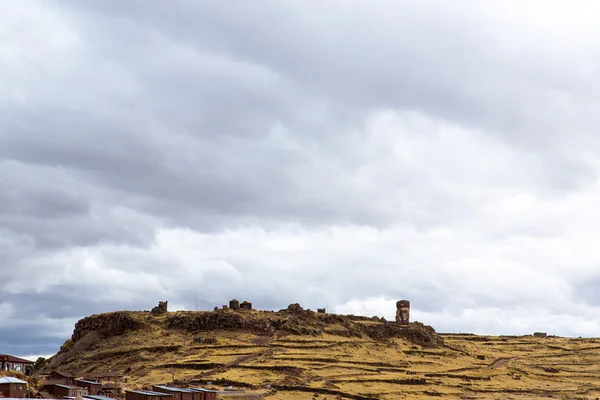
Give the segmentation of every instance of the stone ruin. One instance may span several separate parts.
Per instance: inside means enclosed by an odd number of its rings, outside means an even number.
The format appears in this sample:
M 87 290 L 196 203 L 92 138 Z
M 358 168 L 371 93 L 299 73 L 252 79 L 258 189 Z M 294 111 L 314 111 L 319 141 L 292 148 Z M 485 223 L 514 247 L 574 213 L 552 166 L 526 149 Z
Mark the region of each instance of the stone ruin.
M 291 303 L 293 304 L 289 304 L 286 310 L 287 311 L 293 313 L 299 313 L 303 311 L 303 308 L 297 303 Z
M 239 306 L 240 309 L 245 310 L 252 310 L 252 303 L 251 303 L 247 301 L 243 301 Z
M 396 319 L 395 317 L 396 322 L 404 325 L 408 325 L 409 324 L 410 316 L 410 302 L 407 300 L 401 300 L 396 303 Z
M 159 301 L 158 306 L 152 308 L 151 313 L 153 315 L 162 315 L 167 313 L 168 311 L 168 301 Z
M 229 303 L 229 308 L 233 310 L 239 310 L 240 308 L 240 302 L 236 299 L 231 299 Z
M 548 336 L 546 332 L 534 332 L 533 336 L 539 338 L 547 338 Z
M 325 314 L 326 313 L 326 309 L 324 308 L 318 308 L 317 311 L 317 313 L 320 313 Z

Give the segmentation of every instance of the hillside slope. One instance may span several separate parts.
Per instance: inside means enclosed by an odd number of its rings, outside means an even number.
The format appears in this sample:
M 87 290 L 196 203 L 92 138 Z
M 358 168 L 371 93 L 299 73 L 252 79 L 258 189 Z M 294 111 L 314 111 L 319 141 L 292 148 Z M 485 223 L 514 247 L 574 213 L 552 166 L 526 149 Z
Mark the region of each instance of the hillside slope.
M 593 339 L 578 339 L 519 337 L 486 337 L 470 335 L 438 335 L 432 328 L 416 323 L 405 327 L 373 318 L 320 314 L 291 307 L 279 312 L 222 310 L 210 312 L 178 312 L 155 316 L 147 312 L 119 312 L 90 316 L 78 322 L 72 336 L 49 364 L 49 368 L 92 374 L 109 370 L 125 372 L 126 388 L 142 388 L 154 384 L 175 381 L 183 385 L 208 383 L 260 388 L 266 384 L 278 391 L 265 390 L 256 393 L 268 393 L 271 399 L 312 398 L 315 392 L 334 398 L 376 399 L 427 398 L 518 399 L 548 397 L 563 398 L 600 398 L 600 342 Z

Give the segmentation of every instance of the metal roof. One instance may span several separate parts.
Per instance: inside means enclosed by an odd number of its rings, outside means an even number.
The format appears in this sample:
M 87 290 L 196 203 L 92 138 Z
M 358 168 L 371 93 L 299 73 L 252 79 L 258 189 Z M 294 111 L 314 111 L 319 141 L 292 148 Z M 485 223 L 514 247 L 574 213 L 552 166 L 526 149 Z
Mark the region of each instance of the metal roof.
M 153 387 L 159 388 L 165 390 L 176 392 L 192 393 L 193 391 L 189 389 L 173 387 L 164 386 L 160 385 L 156 385 Z
M 193 391 L 206 392 L 215 393 L 219 392 L 217 390 L 213 390 L 202 388 L 191 388 L 189 389 Z
M 101 385 L 101 383 L 93 381 L 82 379 L 78 379 L 75 381 L 80 382 L 91 384 Z
M 24 381 L 13 377 L 9 377 L 5 376 L 7 377 L 0 377 L 0 384 L 13 383 L 22 384 L 26 384 L 28 383 Z
M 109 397 L 97 395 L 85 395 L 82 397 L 96 400 L 115 400 Z
M 171 395 L 166 393 L 151 391 L 128 391 L 128 392 L 140 394 L 156 396 L 173 396 Z
M 85 388 L 75 386 L 71 386 L 62 384 L 55 384 L 52 386 L 56 386 L 64 388 L 73 389 L 84 390 L 82 389 L 88 390 Z

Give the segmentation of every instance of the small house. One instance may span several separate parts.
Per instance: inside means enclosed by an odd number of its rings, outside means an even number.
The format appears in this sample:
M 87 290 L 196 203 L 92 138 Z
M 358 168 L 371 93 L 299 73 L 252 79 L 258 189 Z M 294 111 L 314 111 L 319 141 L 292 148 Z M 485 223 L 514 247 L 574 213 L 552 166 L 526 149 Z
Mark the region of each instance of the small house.
M 88 390 L 88 394 L 93 396 L 97 396 L 102 389 L 102 384 L 98 382 L 91 381 L 82 379 L 78 379 L 74 380 L 74 385 L 80 387 L 86 388 Z
M 0 377 L 0 393 L 3 397 L 8 398 L 23 398 L 27 397 L 28 393 L 28 389 L 27 382 L 16 378 L 10 377 Z
M 88 389 L 76 386 L 60 384 L 55 384 L 48 387 L 44 386 L 47 392 L 58 398 L 76 397 L 80 396 L 81 397 L 88 395 Z
M 75 375 L 74 374 L 62 371 L 61 371 L 54 370 L 50 372 L 49 378 L 53 381 L 61 381 L 62 384 L 69 386 L 73 385 L 73 381 L 75 377 Z

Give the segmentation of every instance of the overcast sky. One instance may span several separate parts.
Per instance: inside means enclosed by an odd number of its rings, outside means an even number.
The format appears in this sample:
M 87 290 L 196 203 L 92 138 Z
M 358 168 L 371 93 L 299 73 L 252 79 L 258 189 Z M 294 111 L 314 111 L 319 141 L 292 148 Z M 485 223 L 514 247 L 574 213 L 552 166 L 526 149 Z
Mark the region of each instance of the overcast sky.
M 600 336 L 600 79 L 600 5 L 593 1 L 348 1 L 194 1 L 159 0 L 49 1 L 1 0 L 0 9 L 0 352 L 21 355 L 53 354 L 70 335 L 75 321 L 90 314 L 122 309 L 147 310 L 163 299 L 175 310 L 212 308 L 234 297 L 264 309 L 280 309 L 295 301 L 307 308 L 393 318 L 397 299 L 411 300 L 411 317 L 444 332 L 523 334 L 539 331 L 569 336 Z

